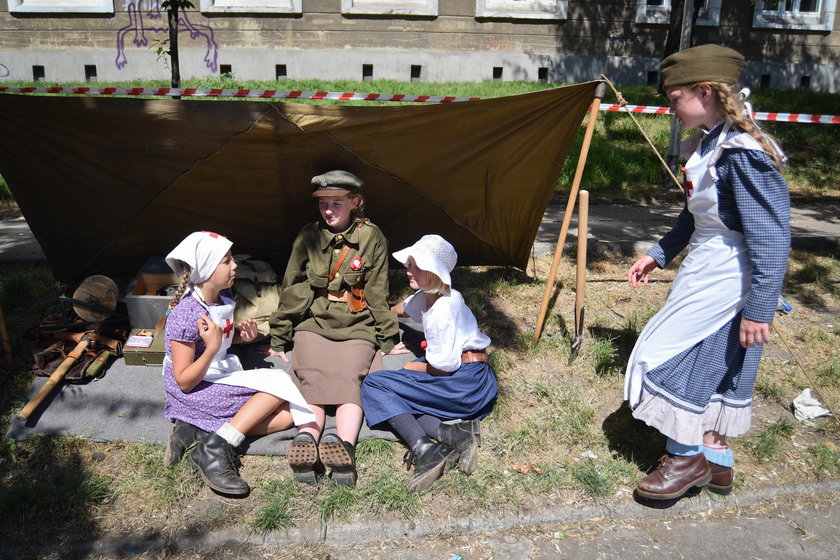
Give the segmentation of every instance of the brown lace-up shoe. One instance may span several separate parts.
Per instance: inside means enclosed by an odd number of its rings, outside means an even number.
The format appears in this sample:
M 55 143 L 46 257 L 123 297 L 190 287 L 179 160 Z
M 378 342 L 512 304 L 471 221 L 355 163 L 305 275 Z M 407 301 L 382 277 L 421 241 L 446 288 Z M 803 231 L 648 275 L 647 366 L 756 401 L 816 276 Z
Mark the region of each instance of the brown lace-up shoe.
M 682 496 L 692 487 L 705 485 L 712 479 L 712 471 L 704 455 L 700 453 L 692 456 L 679 456 L 668 454 L 662 456 L 655 471 L 646 477 L 638 484 L 637 493 L 640 497 L 659 500 L 676 499 Z
M 734 478 L 734 471 L 732 467 L 725 467 L 711 462 L 709 463 L 712 476 L 711 480 L 707 486 L 710 491 L 723 495 L 727 495 L 732 491 Z

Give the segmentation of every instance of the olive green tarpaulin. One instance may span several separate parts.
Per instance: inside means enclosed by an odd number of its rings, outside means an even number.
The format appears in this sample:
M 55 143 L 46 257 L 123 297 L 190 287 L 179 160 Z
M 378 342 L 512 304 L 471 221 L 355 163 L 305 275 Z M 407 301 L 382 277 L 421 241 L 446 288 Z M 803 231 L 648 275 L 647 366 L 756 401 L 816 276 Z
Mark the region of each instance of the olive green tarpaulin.
M 311 177 L 331 169 L 347 169 L 364 179 L 368 215 L 385 233 L 393 250 L 409 245 L 421 235 L 434 232 L 450 240 L 457 249 L 461 265 L 510 265 L 525 268 L 540 222 L 575 135 L 593 98 L 598 81 L 521 95 L 449 104 L 397 106 L 334 106 L 234 100 L 225 101 L 0 95 L 0 171 L 44 252 L 57 280 L 74 281 L 96 273 L 119 278 L 132 277 L 150 256 L 163 256 L 192 230 L 213 230 L 232 239 L 235 251 L 267 260 L 282 272 L 294 237 L 303 225 L 318 216 L 308 185 Z

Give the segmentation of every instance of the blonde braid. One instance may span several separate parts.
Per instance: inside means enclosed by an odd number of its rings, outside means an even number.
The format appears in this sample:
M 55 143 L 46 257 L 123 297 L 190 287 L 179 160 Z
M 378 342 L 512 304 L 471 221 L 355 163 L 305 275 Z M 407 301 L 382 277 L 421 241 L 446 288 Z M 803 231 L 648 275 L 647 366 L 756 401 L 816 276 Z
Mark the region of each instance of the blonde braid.
M 185 268 L 180 281 L 179 285 L 168 306 L 167 313 L 171 312 L 180 301 L 188 285 L 191 274 L 191 269 L 185 262 L 183 265 Z
M 718 82 L 710 82 L 709 84 L 715 92 L 719 102 L 726 116 L 739 128 L 752 137 L 758 142 L 762 149 L 771 159 L 777 170 L 781 173 L 782 167 L 782 161 L 774 146 L 772 137 L 764 131 L 751 119 L 745 117 L 743 113 L 744 103 L 738 96 L 734 94 L 730 85 Z

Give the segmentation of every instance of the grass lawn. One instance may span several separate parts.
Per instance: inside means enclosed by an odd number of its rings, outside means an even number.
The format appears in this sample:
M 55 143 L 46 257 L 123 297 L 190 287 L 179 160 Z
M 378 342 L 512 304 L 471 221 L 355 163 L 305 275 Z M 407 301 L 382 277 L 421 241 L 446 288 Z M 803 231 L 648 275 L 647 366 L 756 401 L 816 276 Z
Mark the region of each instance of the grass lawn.
M 470 477 L 453 470 L 420 496 L 405 492 L 401 458 L 406 448 L 395 442 L 368 440 L 358 445 L 359 483 L 356 489 L 339 488 L 326 478 L 313 488 L 296 485 L 284 457 L 244 456 L 241 473 L 255 488 L 247 499 L 225 499 L 210 492 L 184 461 L 169 471 L 161 466 L 162 446 L 124 442 L 94 443 L 76 437 L 40 437 L 24 442 L 5 440 L 0 451 L 0 533 L 24 555 L 49 542 L 47 558 L 64 558 L 73 545 L 91 538 L 128 534 L 152 537 L 170 545 L 191 531 L 232 530 L 271 535 L 283 542 L 283 530 L 312 526 L 322 534 L 343 523 L 385 523 L 398 519 L 430 524 L 445 534 L 450 518 L 489 512 L 496 514 L 536 511 L 544 507 L 579 507 L 630 502 L 634 486 L 662 453 L 663 440 L 656 432 L 632 419 L 622 402 L 623 368 L 639 330 L 662 303 L 676 267 L 658 272 L 645 289 L 632 289 L 622 278 L 632 257 L 603 255 L 589 263 L 585 339 L 577 359 L 568 367 L 574 302 L 574 260 L 562 259 L 558 275 L 558 294 L 539 343 L 532 342 L 532 333 L 550 263 L 550 255 L 540 255 L 527 272 L 504 268 L 456 268 L 453 278 L 494 343 L 490 354 L 497 371 L 501 392 L 495 411 L 482 423 L 482 444 L 478 470 Z M 750 435 L 731 442 L 738 458 L 736 493 L 840 478 L 840 431 L 832 419 L 800 424 L 792 416 L 789 403 L 805 386 L 817 389 L 835 411 L 840 407 L 840 260 L 832 255 L 794 250 L 784 291 L 795 310 L 778 317 L 760 369 Z M 20 266 L 3 269 L 2 304 L 18 353 L 15 370 L 6 375 L 2 394 L 3 426 L 21 406 L 20 396 L 29 380 L 24 352 L 31 350 L 22 331 L 53 305 L 58 290 L 44 266 Z M 336 551 L 326 545 L 278 545 L 276 557 L 323 558 Z M 402 271 L 393 271 L 393 298 L 408 292 Z

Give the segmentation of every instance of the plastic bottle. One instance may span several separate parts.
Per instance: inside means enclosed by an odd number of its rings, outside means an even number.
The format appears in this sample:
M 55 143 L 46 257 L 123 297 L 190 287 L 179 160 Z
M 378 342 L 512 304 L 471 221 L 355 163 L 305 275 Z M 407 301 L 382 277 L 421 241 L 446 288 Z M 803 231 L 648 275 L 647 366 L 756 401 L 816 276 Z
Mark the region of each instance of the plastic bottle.
M 792 311 L 793 307 L 789 303 L 781 294 L 779 294 L 777 307 L 777 311 L 784 313 L 788 313 Z

